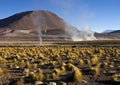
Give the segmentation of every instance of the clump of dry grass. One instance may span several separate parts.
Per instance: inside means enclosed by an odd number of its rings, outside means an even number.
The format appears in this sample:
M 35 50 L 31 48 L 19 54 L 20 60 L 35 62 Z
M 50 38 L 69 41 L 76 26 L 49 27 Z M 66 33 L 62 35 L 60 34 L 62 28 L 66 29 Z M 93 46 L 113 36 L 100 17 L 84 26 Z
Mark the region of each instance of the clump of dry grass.
M 1 76 L 7 73 L 8 72 L 7 69 L 0 68 L 0 76 Z
M 73 78 L 73 81 L 80 81 L 83 77 L 82 73 L 79 69 L 75 67 L 72 74 Z
M 95 76 L 99 75 L 100 71 L 100 64 L 98 64 L 95 66 L 90 67 L 90 69 L 91 73 Z
M 120 82 L 120 74 L 114 74 L 113 76 L 112 74 L 113 81 L 116 82 Z
M 55 79 L 59 76 L 57 74 L 53 72 L 51 77 L 53 78 L 51 79 Z
M 46 79 L 44 74 L 43 74 L 42 70 L 38 70 L 38 72 L 31 72 L 29 75 L 29 76 L 32 80 L 33 81 L 44 81 Z
M 79 59 L 78 65 L 82 66 L 83 64 L 84 66 L 84 61 L 81 59 Z
M 81 70 L 72 64 L 70 63 L 68 63 L 67 66 L 68 66 L 68 70 L 71 70 L 72 72 L 70 76 L 70 79 L 74 81 L 80 81 L 83 77 Z
M 14 84 L 17 85 L 24 85 L 24 81 L 25 80 L 21 79 L 19 80 Z
M 97 64 L 99 60 L 98 56 L 94 55 L 91 60 L 92 65 L 93 64 Z

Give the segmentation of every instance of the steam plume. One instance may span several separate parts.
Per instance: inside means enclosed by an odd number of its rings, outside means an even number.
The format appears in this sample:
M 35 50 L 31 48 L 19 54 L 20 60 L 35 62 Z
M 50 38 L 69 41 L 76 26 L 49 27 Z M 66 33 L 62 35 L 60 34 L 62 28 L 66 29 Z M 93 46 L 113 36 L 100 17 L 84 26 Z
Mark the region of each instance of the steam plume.
M 66 34 L 67 32 L 73 41 L 77 41 L 90 40 L 96 40 L 96 36 L 95 38 L 94 33 L 91 29 L 90 26 L 86 25 L 84 26 L 82 31 L 80 31 L 76 29 L 74 29 L 76 28 L 68 24 L 66 24 L 65 28 Z
M 67 22 L 71 21 L 71 25 L 72 24 L 76 26 L 81 27 L 78 25 L 82 25 L 81 26 L 88 22 L 88 20 L 94 16 L 94 13 L 90 10 L 89 9 L 88 5 L 81 0 L 76 0 L 76 2 L 79 2 L 79 5 L 76 5 L 74 0 L 63 0 L 57 1 L 59 0 L 49 0 L 54 4 L 52 5 L 59 7 L 57 8 L 61 8 L 62 13 L 60 14 L 63 14 L 64 20 L 65 18 Z M 95 40 L 96 38 L 94 35 L 94 33 L 88 25 L 87 25 L 82 28 L 84 29 L 80 31 L 78 30 L 73 29 L 76 28 L 68 24 L 66 24 L 65 29 L 65 30 L 69 35 L 73 41 L 89 40 Z
M 41 18 L 45 18 L 41 16 L 38 11 L 34 12 L 33 12 L 32 16 L 32 20 L 34 25 L 36 29 L 38 34 L 40 46 L 41 45 L 43 44 L 42 35 L 42 31 L 43 27 L 42 29 L 42 24 L 38 22 L 40 22 L 40 20 L 44 20 Z M 39 13 L 36 13 L 37 12 Z

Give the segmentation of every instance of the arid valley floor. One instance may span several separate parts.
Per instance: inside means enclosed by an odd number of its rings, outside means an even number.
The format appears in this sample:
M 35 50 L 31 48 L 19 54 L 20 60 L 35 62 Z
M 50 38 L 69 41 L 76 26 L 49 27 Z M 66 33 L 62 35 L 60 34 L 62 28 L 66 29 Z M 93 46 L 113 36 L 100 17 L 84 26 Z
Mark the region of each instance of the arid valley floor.
M 28 44 L 20 43 L 14 43 L 7 45 L 7 43 L 1 44 L 0 49 L 0 84 L 3 85 L 41 85 L 55 85 L 55 83 L 58 85 L 109 85 L 119 85 L 120 83 L 120 41 L 118 40 L 109 40 L 105 41 L 90 41 L 70 42 L 64 42 L 44 44 L 39 46 L 39 44 L 38 43 L 33 45 L 26 43 Z

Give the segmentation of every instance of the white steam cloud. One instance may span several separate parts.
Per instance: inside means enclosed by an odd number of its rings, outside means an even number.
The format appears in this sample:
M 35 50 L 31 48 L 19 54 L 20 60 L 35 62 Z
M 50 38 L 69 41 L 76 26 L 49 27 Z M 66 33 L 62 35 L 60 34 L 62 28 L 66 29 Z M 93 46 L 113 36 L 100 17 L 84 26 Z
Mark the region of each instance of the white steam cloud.
M 42 31 L 43 27 L 42 29 L 42 23 L 39 22 L 42 20 L 44 20 L 44 17 L 41 16 L 41 13 L 40 15 L 38 11 L 34 12 L 32 14 L 32 21 L 36 29 L 38 34 L 40 46 L 41 45 L 43 44 L 42 35 Z M 37 12 L 37 13 L 36 14 L 36 12 Z
M 50 0 L 50 1 L 55 8 L 55 9 L 59 10 L 60 14 L 62 14 L 64 19 L 71 24 L 75 26 L 79 27 L 80 24 L 81 26 L 87 23 L 88 25 L 88 20 L 94 16 L 92 12 L 89 9 L 86 3 L 82 2 L 85 0 Z M 70 36 L 73 41 L 91 40 L 95 40 L 97 38 L 94 36 L 94 32 L 91 30 L 90 26 L 86 25 L 82 28 L 83 29 L 79 31 L 78 29 L 74 29 L 76 28 L 66 23 L 65 28 L 66 33 Z M 42 24 L 37 22 L 41 22 L 38 20 L 45 20 L 40 18 L 45 18 L 34 14 L 33 15 L 35 16 L 33 20 L 32 18 L 34 24 L 37 29 L 38 34 L 40 42 L 41 45 L 42 43 L 42 32 L 41 32 L 43 28 L 42 29 Z M 78 1 L 79 5 L 74 4 L 77 3 Z M 71 22 L 71 23 L 69 22 L 70 20 Z M 36 6 L 36 3 L 35 4 Z
M 87 23 L 88 24 L 89 19 L 93 17 L 94 15 L 92 11 L 88 9 L 90 8 L 88 6 L 87 4 L 82 1 L 84 0 L 75 0 L 77 1 L 73 0 L 49 0 L 53 3 L 52 4 L 58 8 L 58 11 L 60 8 L 61 14 L 62 14 L 64 19 L 68 19 L 66 20 L 67 22 L 71 21 L 71 23 L 69 23 L 75 26 L 79 27 L 80 24 L 81 26 Z M 74 27 L 68 24 L 65 25 L 65 30 L 69 35 L 73 41 L 77 41 L 88 40 L 96 40 L 96 36 L 95 38 L 94 33 L 91 29 L 90 26 L 86 25 L 81 29 L 83 30 L 79 30 L 81 31 L 75 29 Z M 74 4 L 76 3 L 79 2 L 79 5 Z
M 86 25 L 82 28 L 84 29 L 80 31 L 76 29 L 72 26 L 68 24 L 66 24 L 65 30 L 69 35 L 73 41 L 77 41 L 90 40 L 96 40 L 96 36 L 95 38 L 94 33 L 91 29 L 90 26 Z

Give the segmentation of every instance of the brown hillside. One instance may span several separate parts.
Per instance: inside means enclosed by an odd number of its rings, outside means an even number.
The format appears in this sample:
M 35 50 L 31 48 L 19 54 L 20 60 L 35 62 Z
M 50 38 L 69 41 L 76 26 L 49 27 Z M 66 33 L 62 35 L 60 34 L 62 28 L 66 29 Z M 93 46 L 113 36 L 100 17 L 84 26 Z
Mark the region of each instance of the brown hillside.
M 13 40 L 11 39 L 18 40 L 27 40 L 25 39 L 33 40 L 35 39 L 36 40 L 38 39 L 38 35 L 39 33 L 37 32 L 41 31 L 42 32 L 40 36 L 44 37 L 46 40 L 48 36 L 49 39 L 57 39 L 61 38 L 59 39 L 66 39 L 66 37 L 70 39 L 71 38 L 70 33 L 71 32 L 67 33 L 66 29 L 66 22 L 55 14 L 51 12 L 42 10 L 37 10 L 39 11 L 31 11 L 19 13 L 4 19 L 0 20 L 0 36 L 1 40 Z M 67 27 L 67 30 L 73 30 L 78 31 L 75 27 L 71 26 L 70 25 L 68 29 Z M 55 36 L 52 36 L 50 35 L 54 35 Z M 50 38 L 50 37 L 50 36 L 52 37 Z

